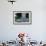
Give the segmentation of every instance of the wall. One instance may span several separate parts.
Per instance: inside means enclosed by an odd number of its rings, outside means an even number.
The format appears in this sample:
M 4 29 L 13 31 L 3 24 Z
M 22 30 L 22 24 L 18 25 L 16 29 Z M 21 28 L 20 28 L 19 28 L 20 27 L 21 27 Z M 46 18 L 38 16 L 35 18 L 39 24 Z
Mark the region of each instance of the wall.
M 45 40 L 46 38 L 44 38 L 46 34 L 46 33 L 45 33 L 46 31 L 45 30 L 46 30 L 45 26 L 46 27 L 46 24 L 45 23 L 46 23 L 45 19 L 46 19 L 46 16 L 44 15 L 45 11 L 43 11 L 44 10 L 42 7 L 43 7 L 45 4 L 43 5 L 43 1 L 42 0 L 17 0 L 16 3 L 13 4 L 13 5 L 9 2 L 7 0 L 0 0 L 0 40 L 11 40 L 12 39 L 12 40 L 15 40 L 16 37 L 17 37 L 18 32 L 25 32 L 31 34 L 31 38 L 38 41 L 40 41 L 40 40 Z M 16 10 L 16 11 L 24 11 L 25 10 L 25 11 L 32 11 L 32 25 L 15 25 L 13 24 L 13 12 L 11 12 Z M 43 10 L 42 9 L 43 9 Z

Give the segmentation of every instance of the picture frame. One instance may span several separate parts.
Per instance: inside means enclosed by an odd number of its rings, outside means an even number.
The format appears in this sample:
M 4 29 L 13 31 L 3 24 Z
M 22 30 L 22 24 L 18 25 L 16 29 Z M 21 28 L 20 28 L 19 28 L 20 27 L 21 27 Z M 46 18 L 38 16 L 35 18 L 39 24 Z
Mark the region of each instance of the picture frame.
M 13 11 L 13 24 L 18 25 L 23 25 L 32 24 L 32 11 Z

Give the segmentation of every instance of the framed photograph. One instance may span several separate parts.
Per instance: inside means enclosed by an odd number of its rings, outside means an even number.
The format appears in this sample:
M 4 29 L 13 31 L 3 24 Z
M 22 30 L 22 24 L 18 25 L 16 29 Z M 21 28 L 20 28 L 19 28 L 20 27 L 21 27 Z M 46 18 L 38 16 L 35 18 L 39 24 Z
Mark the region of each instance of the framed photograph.
M 16 25 L 20 24 L 18 25 L 24 24 L 24 25 L 28 24 L 32 24 L 32 12 L 30 11 L 13 11 L 13 24 L 18 24 Z

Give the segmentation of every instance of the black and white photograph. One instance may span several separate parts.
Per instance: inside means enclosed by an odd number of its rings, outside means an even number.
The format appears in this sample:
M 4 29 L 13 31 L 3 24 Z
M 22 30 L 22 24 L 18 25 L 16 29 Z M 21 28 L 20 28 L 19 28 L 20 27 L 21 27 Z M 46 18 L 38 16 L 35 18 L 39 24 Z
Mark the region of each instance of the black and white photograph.
M 14 11 L 13 14 L 13 24 L 32 24 L 32 12 L 30 11 Z

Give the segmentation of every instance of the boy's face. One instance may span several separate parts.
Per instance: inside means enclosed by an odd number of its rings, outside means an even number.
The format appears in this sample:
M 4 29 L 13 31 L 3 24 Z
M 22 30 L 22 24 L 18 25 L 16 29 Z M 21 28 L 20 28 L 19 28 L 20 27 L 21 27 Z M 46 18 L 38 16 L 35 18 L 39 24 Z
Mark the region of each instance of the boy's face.
M 19 38 L 23 38 L 25 34 L 20 33 L 18 36 Z

